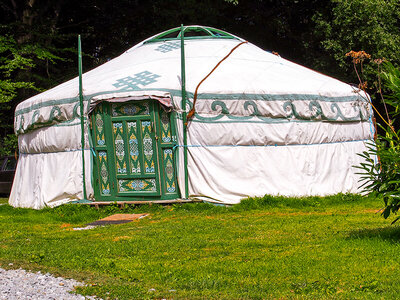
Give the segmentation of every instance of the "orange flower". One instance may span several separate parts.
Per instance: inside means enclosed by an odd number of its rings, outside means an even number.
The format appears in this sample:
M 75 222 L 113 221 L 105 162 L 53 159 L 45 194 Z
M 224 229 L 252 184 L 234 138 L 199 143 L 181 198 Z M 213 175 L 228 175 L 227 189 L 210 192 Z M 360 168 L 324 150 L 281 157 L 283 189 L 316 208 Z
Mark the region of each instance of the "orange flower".
M 377 58 L 379 59 L 374 59 L 373 62 L 379 65 L 386 61 L 386 59 L 384 58 Z
M 359 51 L 357 52 L 352 50 L 344 55 L 349 56 L 353 58 L 353 62 L 356 64 L 363 62 L 366 59 L 370 59 L 371 57 L 371 55 L 370 55 L 364 51 Z
M 367 88 L 367 81 L 360 83 L 358 86 L 359 89 L 362 90 L 366 90 Z

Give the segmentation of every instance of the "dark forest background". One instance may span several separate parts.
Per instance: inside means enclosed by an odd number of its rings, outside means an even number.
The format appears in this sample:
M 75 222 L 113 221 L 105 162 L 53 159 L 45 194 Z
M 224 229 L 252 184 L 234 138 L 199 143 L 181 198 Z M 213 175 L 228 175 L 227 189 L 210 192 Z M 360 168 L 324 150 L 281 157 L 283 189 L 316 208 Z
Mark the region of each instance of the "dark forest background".
M 400 59 L 400 12 L 398 0 L 252 0 L 206 0 L 202 1 L 188 0 L 173 1 L 169 0 L 115 0 L 0 0 L 0 148 L 9 149 L 15 142 L 12 126 L 14 109 L 18 103 L 31 96 L 77 76 L 77 35 L 81 33 L 84 55 L 84 72 L 89 70 L 117 56 L 134 45 L 152 35 L 180 25 L 205 25 L 215 27 L 239 36 L 266 50 L 276 51 L 283 57 L 344 81 L 359 84 L 351 60 L 344 55 L 351 50 L 363 50 L 372 55 L 371 62 L 365 66 L 364 71 L 372 95 L 376 84 L 376 67 L 372 59 L 385 58 L 398 66 Z

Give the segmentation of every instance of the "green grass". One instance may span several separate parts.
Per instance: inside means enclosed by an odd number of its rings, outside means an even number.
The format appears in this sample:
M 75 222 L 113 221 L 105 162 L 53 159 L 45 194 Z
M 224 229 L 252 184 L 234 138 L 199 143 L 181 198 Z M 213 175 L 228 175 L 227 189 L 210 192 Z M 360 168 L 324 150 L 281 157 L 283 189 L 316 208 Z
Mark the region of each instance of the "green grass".
M 399 278 L 400 230 L 376 213 L 383 206 L 380 200 L 351 195 L 338 195 L 324 198 L 313 197 L 300 199 L 279 197 L 268 197 L 244 200 L 241 204 L 231 207 L 217 207 L 205 204 L 190 204 L 167 206 L 148 205 L 124 209 L 123 213 L 136 213 L 149 212 L 152 216 L 128 224 L 108 226 L 85 231 L 72 231 L 71 227 L 76 227 L 114 213 L 122 213 L 116 206 L 110 206 L 98 210 L 86 206 L 70 205 L 39 211 L 24 209 L 15 209 L 7 205 L 0 206 L 0 265 L 5 268 L 21 267 L 32 270 L 40 270 L 85 281 L 89 285 L 76 289 L 79 293 L 113 299 L 152 298 L 181 298 L 198 299 L 211 298 L 232 299 L 299 298 L 321 298 L 396 299 L 400 292 Z
M 0 196 L 0 204 L 4 204 L 8 203 L 8 198 L 1 198 Z

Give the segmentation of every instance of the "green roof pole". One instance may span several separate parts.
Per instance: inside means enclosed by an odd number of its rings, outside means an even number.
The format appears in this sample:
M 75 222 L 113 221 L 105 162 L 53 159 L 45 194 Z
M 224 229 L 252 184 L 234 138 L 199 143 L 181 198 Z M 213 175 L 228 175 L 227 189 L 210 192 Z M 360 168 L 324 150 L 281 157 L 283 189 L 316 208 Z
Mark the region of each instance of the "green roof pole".
M 186 94 L 185 83 L 186 79 L 185 72 L 185 64 L 184 41 L 184 28 L 182 23 L 181 25 L 180 35 L 181 41 L 181 69 L 182 91 L 182 97 L 183 119 L 183 142 L 184 160 L 185 182 L 185 196 L 186 200 L 189 196 L 188 187 L 188 168 L 187 145 L 187 123 L 186 100 Z
M 81 136 L 82 158 L 82 166 L 83 188 L 83 195 L 84 199 L 82 200 L 87 200 L 86 184 L 85 167 L 85 158 L 84 154 L 85 146 L 84 125 L 84 107 L 83 98 L 82 77 L 82 59 L 81 42 L 81 38 L 79 34 L 78 37 L 78 59 L 79 81 L 79 92 L 80 108 L 81 130 Z

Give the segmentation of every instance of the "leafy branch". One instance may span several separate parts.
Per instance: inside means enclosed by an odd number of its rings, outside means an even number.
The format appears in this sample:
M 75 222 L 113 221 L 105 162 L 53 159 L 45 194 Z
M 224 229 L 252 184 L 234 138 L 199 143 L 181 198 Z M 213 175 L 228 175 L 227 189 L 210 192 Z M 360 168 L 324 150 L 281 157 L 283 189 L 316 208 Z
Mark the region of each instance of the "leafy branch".
M 400 208 L 400 130 L 395 130 L 395 117 L 399 115 L 400 111 L 400 71 L 389 62 L 382 60 L 375 60 L 378 65 L 379 70 L 378 77 L 378 93 L 384 105 L 387 118 L 387 121 L 370 101 L 369 102 L 386 126 L 379 124 L 378 125 L 382 133 L 377 132 L 375 142 L 368 143 L 367 150 L 359 154 L 365 161 L 356 167 L 362 170 L 357 174 L 361 174 L 361 187 L 366 192 L 374 194 L 383 198 L 385 206 L 382 210 L 382 217 L 387 218 L 392 214 L 396 214 Z M 362 51 L 358 52 L 351 51 L 346 55 L 353 58 L 353 62 L 354 68 L 360 81 L 359 88 L 364 91 L 366 95 L 366 82 L 362 81 L 362 64 L 365 59 L 370 59 L 369 55 Z M 390 90 L 389 95 L 384 96 L 382 92 L 382 78 L 386 89 Z M 361 76 L 357 67 L 359 63 L 361 70 Z M 392 224 L 399 220 L 400 216 L 392 222 Z M 392 110 L 388 109 L 387 105 L 391 106 Z

